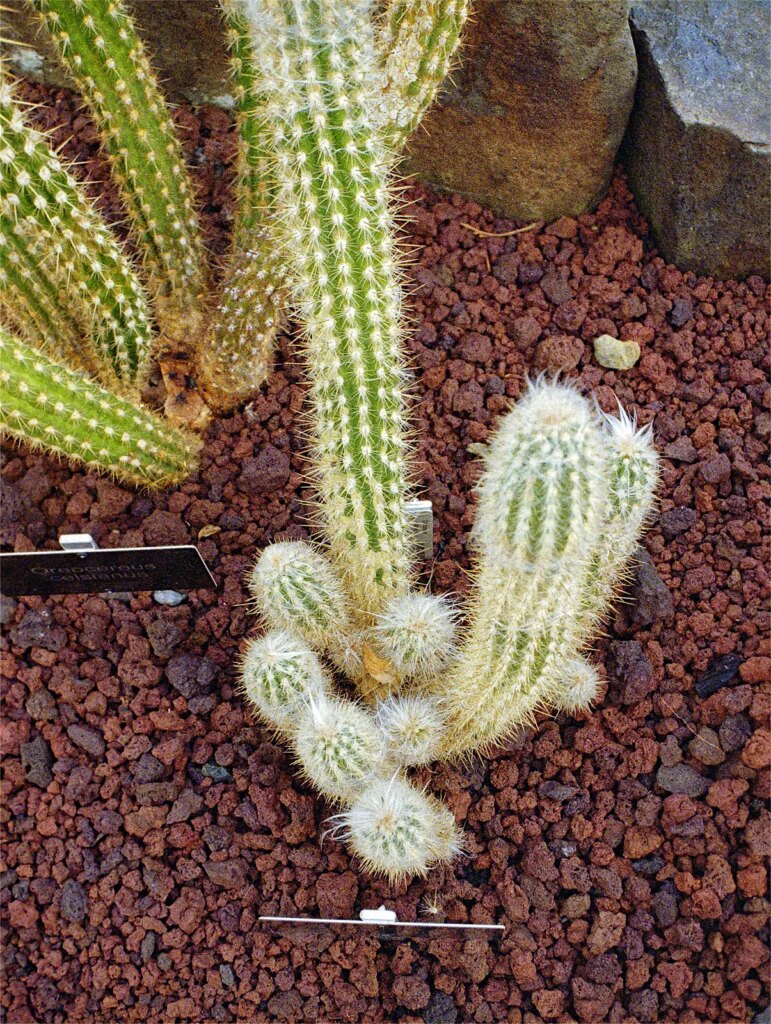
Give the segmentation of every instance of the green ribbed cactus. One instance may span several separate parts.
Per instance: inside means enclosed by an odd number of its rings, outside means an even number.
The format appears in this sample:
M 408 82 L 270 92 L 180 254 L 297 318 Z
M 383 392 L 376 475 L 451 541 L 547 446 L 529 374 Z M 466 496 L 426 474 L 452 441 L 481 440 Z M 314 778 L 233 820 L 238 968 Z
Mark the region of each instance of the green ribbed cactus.
M 4 281 L 0 297 L 0 308 L 13 323 L 22 323 L 31 340 L 53 355 L 63 355 L 110 383 L 118 378 L 130 386 L 147 356 L 151 341 L 151 312 L 148 299 L 134 269 L 73 176 L 67 171 L 41 134 L 28 125 L 7 81 L 0 82 L 0 231 L 2 251 L 8 255 L 4 263 Z M 86 331 L 94 343 L 89 347 L 82 339 Z
M 138 485 L 169 486 L 182 480 L 194 469 L 198 445 L 195 439 L 172 427 L 157 416 L 106 390 L 76 371 L 68 369 L 0 329 L 0 428 L 14 438 L 42 447 L 71 460 L 104 470 L 121 479 Z
M 237 187 L 233 241 L 224 270 L 218 305 L 213 317 L 210 336 L 201 353 L 201 370 L 208 401 L 218 409 L 228 410 L 254 392 L 269 374 L 273 359 L 274 340 L 284 321 L 289 299 L 285 263 L 276 245 L 271 222 L 275 214 L 275 186 L 265 142 L 264 103 L 259 91 L 259 55 L 252 46 L 248 22 L 237 0 L 221 0 L 226 22 L 238 123 L 239 148 L 237 168 Z
M 450 70 L 468 14 L 468 3 L 464 0 L 388 0 L 380 16 L 376 36 L 376 49 L 379 60 L 378 70 L 382 100 L 379 110 L 378 122 L 388 144 L 395 149 L 401 147 L 418 125 L 423 115 L 434 100 Z
M 308 332 L 306 351 L 312 385 L 315 462 L 323 527 L 358 612 L 365 617 L 379 611 L 392 594 L 406 588 L 410 569 L 404 504 L 406 492 L 406 445 L 404 437 L 404 375 L 401 299 L 388 186 L 389 155 L 374 126 L 368 69 L 375 63 L 374 32 L 366 4 L 320 4 L 309 0 L 284 4 L 276 0 L 245 0 L 254 45 L 261 55 L 259 89 L 264 97 L 269 146 L 275 162 L 276 200 L 281 209 L 281 238 L 289 264 L 293 293 Z
M 163 300 L 157 308 L 162 331 L 166 330 L 164 318 L 175 320 L 200 304 L 206 274 L 191 187 L 165 100 L 161 94 L 130 15 L 121 0 L 30 0 L 43 20 L 64 64 L 74 79 L 101 134 L 140 251 L 153 295 Z M 170 325 L 171 338 L 178 339 L 180 328 L 176 322 Z
M 573 710 L 587 706 L 596 695 L 599 683 L 595 670 L 578 657 L 608 607 L 651 505 L 658 469 L 648 430 L 636 431 L 628 417 L 601 419 L 589 403 L 567 386 L 536 384 L 504 421 L 488 450 L 475 529 L 479 563 L 468 632 L 456 664 L 433 688 L 441 697 L 449 728 L 444 743 L 444 755 L 460 754 L 501 741 L 515 726 L 533 719 L 536 710 L 552 707 Z

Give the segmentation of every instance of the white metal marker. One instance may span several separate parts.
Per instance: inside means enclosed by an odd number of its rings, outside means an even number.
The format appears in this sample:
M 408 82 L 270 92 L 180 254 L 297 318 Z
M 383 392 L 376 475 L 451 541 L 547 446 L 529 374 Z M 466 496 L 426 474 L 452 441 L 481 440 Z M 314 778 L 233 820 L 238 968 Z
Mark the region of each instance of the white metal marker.
M 395 912 L 382 905 L 376 909 L 365 909 L 360 912 L 358 919 L 340 919 L 270 916 L 259 916 L 259 922 L 323 925 L 343 925 L 403 928 L 469 930 L 499 932 L 505 931 L 505 926 L 497 924 L 478 924 L 408 921 L 399 921 Z

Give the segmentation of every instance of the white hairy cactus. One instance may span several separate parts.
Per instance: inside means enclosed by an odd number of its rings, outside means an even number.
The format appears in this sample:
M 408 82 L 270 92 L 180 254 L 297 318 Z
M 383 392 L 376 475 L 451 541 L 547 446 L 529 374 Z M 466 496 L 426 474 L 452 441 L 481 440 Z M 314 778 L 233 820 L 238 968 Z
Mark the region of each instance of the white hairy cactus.
M 300 709 L 310 701 L 322 699 L 328 687 L 322 667 L 313 652 L 301 641 L 286 631 L 274 630 L 251 642 L 244 655 L 241 667 L 242 690 L 246 698 L 266 723 L 286 734 L 293 734 L 300 718 Z
M 601 686 L 601 681 L 596 668 L 582 657 L 568 659 L 560 670 L 558 679 L 550 696 L 555 709 L 571 714 L 587 710 L 596 702 Z
M 316 788 L 328 797 L 339 800 L 352 800 L 360 790 L 364 782 L 377 771 L 382 757 L 383 741 L 371 714 L 350 701 L 332 696 L 320 696 L 309 701 L 300 709 L 294 743 L 299 762 L 304 772 Z
M 323 554 L 305 542 L 284 541 L 272 544 L 263 550 L 249 577 L 249 588 L 265 621 L 274 629 L 287 629 L 301 636 L 320 653 L 328 654 L 339 669 L 353 679 L 357 678 L 361 669 L 361 636 L 352 623 L 342 582 L 334 567 Z
M 397 764 L 409 767 L 429 763 L 439 755 L 444 725 L 444 719 L 436 699 L 429 695 L 410 694 L 403 696 L 391 696 L 378 705 L 374 718 L 385 739 L 387 757 Z
M 447 667 L 455 653 L 454 641 L 458 611 L 447 597 L 408 591 L 391 599 L 377 619 L 371 635 L 378 653 L 388 659 L 400 675 L 407 679 L 418 681 L 429 680 Z
M 460 754 L 495 743 L 542 707 L 577 708 L 587 706 L 597 693 L 597 678 L 589 664 L 575 664 L 612 597 L 651 504 L 656 477 L 656 457 L 647 431 L 636 431 L 628 417 L 602 419 L 587 401 L 567 385 L 535 384 L 501 426 L 488 451 L 485 472 L 479 485 L 480 499 L 475 538 L 480 555 L 469 630 L 458 659 L 448 673 L 433 686 L 443 696 L 448 725 L 444 754 Z
M 349 808 L 333 819 L 333 834 L 344 837 L 367 871 L 385 876 L 393 883 L 415 875 L 422 875 L 439 863 L 450 863 L 460 850 L 460 835 L 451 812 L 432 796 L 418 790 L 402 777 L 396 775 L 389 779 L 376 779 L 366 786 Z

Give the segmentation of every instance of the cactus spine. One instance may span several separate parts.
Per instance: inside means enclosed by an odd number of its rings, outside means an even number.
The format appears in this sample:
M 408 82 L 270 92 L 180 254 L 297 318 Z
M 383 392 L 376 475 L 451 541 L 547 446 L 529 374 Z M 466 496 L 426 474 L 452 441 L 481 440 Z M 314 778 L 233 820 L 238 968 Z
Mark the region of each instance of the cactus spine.
M 328 686 L 322 667 L 313 652 L 293 635 L 283 630 L 273 630 L 250 644 L 244 656 L 241 667 L 242 688 L 245 696 L 254 706 L 263 719 L 277 730 L 291 736 L 296 729 L 297 710 L 310 699 L 320 699 Z
M 148 353 L 151 337 L 149 302 L 132 266 L 77 183 L 48 146 L 43 136 L 26 123 L 19 107 L 15 104 L 9 83 L 0 84 L 0 230 L 4 245 L 15 253 L 0 298 L 0 302 L 13 322 L 28 320 L 34 336 L 50 346 L 49 325 L 57 303 L 65 292 L 84 333 L 94 339 L 95 351 L 87 358 L 83 344 L 78 344 L 69 313 L 56 314 L 56 339 L 63 337 L 78 362 L 131 383 Z
M 338 560 L 355 608 L 366 617 L 380 610 L 390 595 L 407 587 L 408 557 L 405 521 L 405 461 L 401 294 L 398 280 L 387 181 L 388 155 L 373 127 L 366 69 L 374 64 L 373 29 L 363 8 L 301 0 L 283 5 L 276 0 L 245 0 L 255 47 L 261 56 L 259 85 L 270 129 L 268 142 L 275 160 L 277 195 L 282 211 L 282 233 L 294 295 L 308 330 L 307 354 L 312 382 L 313 419 L 322 519 L 334 558 Z
M 106 470 L 123 481 L 141 485 L 168 486 L 178 482 L 192 471 L 197 453 L 197 443 L 156 416 L 119 397 L 14 338 L 0 328 L 0 427 L 13 437 L 42 446 L 64 457 Z
M 364 782 L 376 772 L 382 755 L 382 738 L 370 714 L 352 702 L 332 696 L 321 696 L 307 701 L 298 720 L 294 743 L 299 762 L 309 779 L 324 794 L 334 799 L 351 800 L 361 790 Z
M 133 233 L 139 243 L 151 292 L 158 301 L 157 310 L 162 331 L 176 339 L 179 333 L 178 316 L 198 307 L 205 280 L 203 254 L 189 180 L 167 108 L 132 21 L 121 0 L 31 0 L 43 18 L 62 59 L 75 80 L 101 132 L 129 217 Z
M 221 0 L 226 20 L 239 132 L 234 238 L 224 270 L 219 303 L 214 315 L 210 337 L 201 354 L 201 368 L 209 401 L 221 409 L 229 409 L 253 392 L 267 378 L 272 362 L 275 337 L 283 322 L 288 299 L 284 263 L 275 245 L 271 221 L 275 214 L 275 191 L 269 157 L 264 141 L 266 129 L 263 117 L 263 101 L 258 91 L 259 77 L 257 67 L 260 57 L 253 49 L 247 21 L 236 0 Z

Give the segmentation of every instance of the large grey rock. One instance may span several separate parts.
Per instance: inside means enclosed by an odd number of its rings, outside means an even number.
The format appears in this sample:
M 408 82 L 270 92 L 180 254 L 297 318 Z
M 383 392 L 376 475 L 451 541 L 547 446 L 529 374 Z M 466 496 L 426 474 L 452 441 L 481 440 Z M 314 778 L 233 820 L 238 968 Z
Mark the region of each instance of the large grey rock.
M 502 214 L 530 221 L 581 213 L 595 206 L 606 190 L 631 109 L 636 75 L 636 61 L 628 21 L 627 0 L 583 0 L 579 4 L 558 0 L 482 0 L 474 5 L 474 14 L 461 55 L 461 64 L 437 108 L 427 116 L 409 146 L 408 168 L 434 185 L 467 194 Z
M 639 80 L 636 100 L 624 148 L 630 183 L 663 256 L 682 268 L 722 278 L 769 272 L 768 224 L 771 207 L 771 169 L 769 159 L 771 136 L 771 107 L 768 90 L 768 37 L 771 26 L 771 10 L 765 0 L 634 0 L 631 21 L 639 63 Z

